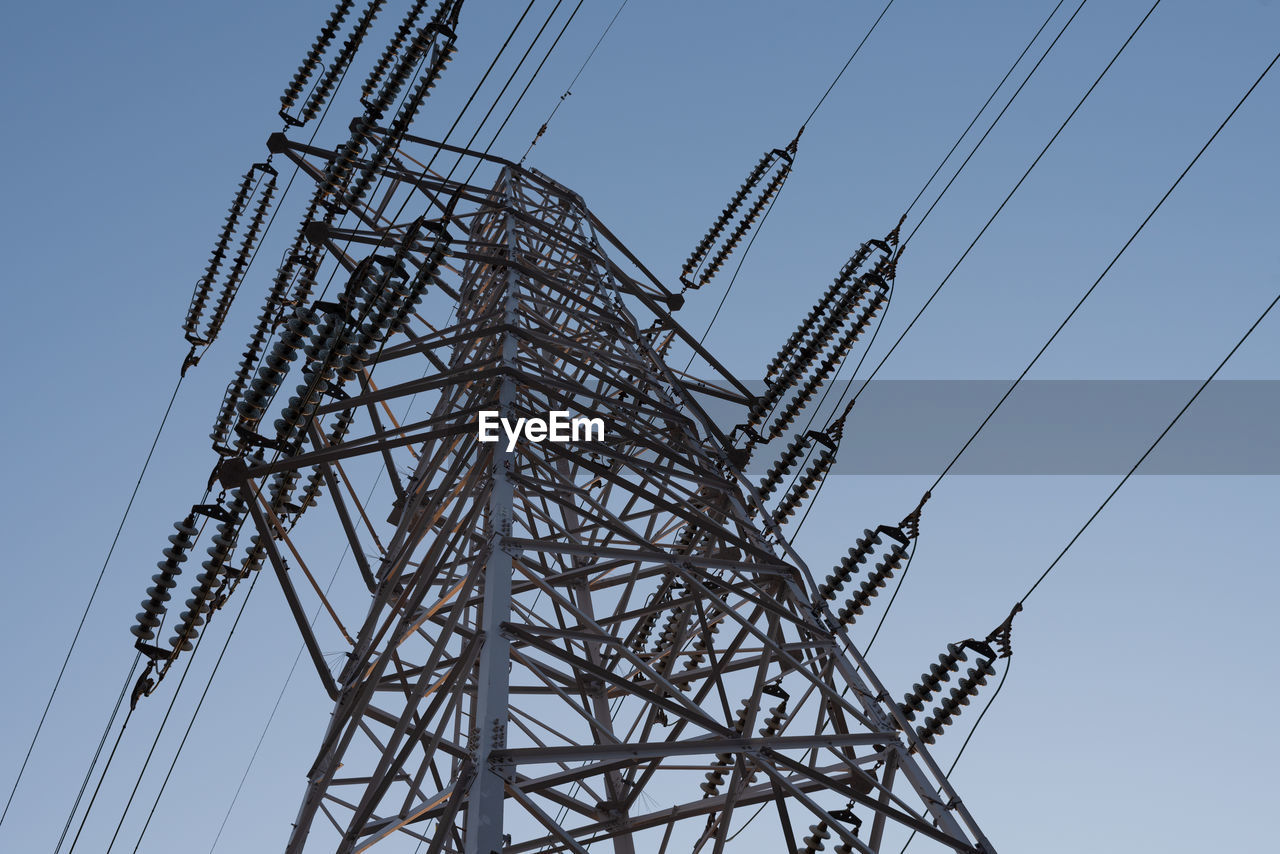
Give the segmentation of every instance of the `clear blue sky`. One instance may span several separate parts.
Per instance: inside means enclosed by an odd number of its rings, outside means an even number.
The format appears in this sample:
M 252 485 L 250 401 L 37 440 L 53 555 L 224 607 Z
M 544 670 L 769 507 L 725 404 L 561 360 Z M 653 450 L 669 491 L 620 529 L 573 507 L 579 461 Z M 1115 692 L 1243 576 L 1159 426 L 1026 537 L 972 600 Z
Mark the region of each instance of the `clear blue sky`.
M 0 793 L 6 796 L 174 383 L 184 350 L 179 323 L 236 181 L 278 126 L 278 97 L 330 6 L 292 2 L 210 4 L 23 4 L 10 10 L 0 41 L 7 191 L 2 220 L 6 284 L 0 336 L 14 391 L 5 409 L 4 582 L 0 619 L 7 698 L 0 711 Z M 1276 477 L 1147 477 L 1131 482 L 1032 599 L 1016 625 L 1013 674 L 953 778 L 987 835 L 1004 852 L 1265 850 L 1278 744 L 1267 714 L 1277 706 L 1274 603 L 1280 591 Z M 1013 378 L 1280 47 L 1280 3 L 1166 0 L 884 369 L 885 378 Z M 763 150 L 786 144 L 880 9 L 880 2 L 648 2 L 633 0 L 528 161 L 582 194 L 602 220 L 659 276 L 674 282 L 682 260 Z M 754 377 L 859 242 L 889 229 L 1053 4 L 898 0 L 804 134 L 793 173 L 707 343 L 746 380 Z M 1280 288 L 1278 268 L 1280 77 L 1264 82 L 1034 371 L 1034 378 L 1201 379 Z M 219 344 L 185 383 L 0 840 L 0 850 L 51 851 L 133 652 L 128 629 L 170 525 L 198 495 L 213 459 L 205 435 L 271 269 L 256 266 Z M 917 561 L 870 661 L 900 695 L 946 643 L 991 629 L 1114 485 L 1115 477 L 950 477 L 927 508 Z M 910 246 L 876 357 L 940 280 L 1150 4 L 1092 0 Z M 269 576 L 257 589 L 141 850 L 207 850 L 298 647 L 295 629 Z M 217 850 L 276 850 L 285 839 L 329 704 L 300 667 Z M 811 568 L 822 574 L 860 528 L 901 519 L 933 478 L 833 478 L 799 540 Z M 426 137 L 442 134 L 518 13 L 516 2 L 467 0 L 457 58 L 415 126 Z M 618 6 L 613 0 L 588 0 L 494 150 L 517 159 Z M 173 688 L 168 684 L 136 714 L 77 851 L 103 851 Z M 198 692 L 187 685 L 115 850 L 131 849 Z M 1270 317 L 1228 367 L 1223 377 L 1280 380 L 1280 316 Z M 725 279 L 692 298 L 681 319 L 700 332 Z M 317 140 L 333 145 L 353 111 L 347 90 Z M 969 710 L 935 752 L 947 764 L 975 716 Z M 204 653 L 190 679 L 202 686 L 214 654 Z M 972 426 L 956 424 L 957 448 Z

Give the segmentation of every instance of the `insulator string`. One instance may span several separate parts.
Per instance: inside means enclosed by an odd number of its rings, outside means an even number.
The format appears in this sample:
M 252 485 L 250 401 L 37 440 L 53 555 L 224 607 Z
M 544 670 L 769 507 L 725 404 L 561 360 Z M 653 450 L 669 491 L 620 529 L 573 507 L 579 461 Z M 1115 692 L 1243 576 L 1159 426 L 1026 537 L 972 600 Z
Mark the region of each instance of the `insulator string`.
M 339 0 L 306 54 L 292 79 L 288 83 L 281 98 L 280 116 L 287 124 L 302 124 L 290 116 L 288 112 L 296 102 L 316 68 L 320 65 L 323 55 L 352 7 L 354 0 Z

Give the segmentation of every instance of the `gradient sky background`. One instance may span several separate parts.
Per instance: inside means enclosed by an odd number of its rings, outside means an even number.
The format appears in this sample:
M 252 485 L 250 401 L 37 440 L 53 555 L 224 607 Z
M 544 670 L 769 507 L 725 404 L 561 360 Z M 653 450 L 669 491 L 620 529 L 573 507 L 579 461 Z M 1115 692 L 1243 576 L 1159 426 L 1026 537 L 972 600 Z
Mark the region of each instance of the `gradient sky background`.
M 0 794 L 6 797 L 167 402 L 185 349 L 178 326 L 235 185 L 275 129 L 279 95 L 330 5 L 273 1 L 205 4 L 23 4 L 10 8 L 0 41 L 8 191 L 2 218 L 7 288 L 0 340 L 16 392 L 6 405 L 5 584 L 0 606 L 6 701 L 0 708 Z M 1276 765 L 1277 477 L 1136 477 L 1081 539 L 1017 618 L 1012 675 L 952 779 L 1001 852 L 1267 850 Z M 1280 3 L 1165 1 L 880 374 L 897 379 L 1013 379 L 1280 47 Z M 786 143 L 880 10 L 880 2 L 633 2 L 626 9 L 528 162 L 579 192 L 614 233 L 667 282 L 762 151 Z M 1054 3 L 898 1 L 807 129 L 789 180 L 707 342 L 731 369 L 752 380 L 859 242 L 888 231 Z M 1280 80 L 1272 72 L 1038 365 L 1035 379 L 1202 379 L 1278 291 Z M 199 494 L 213 459 L 205 435 L 272 266 L 259 260 L 217 345 L 184 384 L 9 817 L 0 829 L 0 850 L 51 852 L 133 654 L 128 629 L 170 525 Z M 870 661 L 899 696 L 948 642 L 990 631 L 1117 482 L 1116 476 L 963 477 L 947 478 L 926 510 L 917 560 Z M 873 364 L 957 258 L 1150 4 L 1092 0 L 910 245 Z M 258 586 L 140 850 L 207 851 L 299 646 L 296 631 L 271 578 Z M 278 850 L 285 839 L 329 705 L 303 662 L 286 695 L 217 850 Z M 839 477 L 828 483 L 798 542 L 814 573 L 822 574 L 862 528 L 901 519 L 933 477 Z M 525 4 L 471 0 L 463 7 L 458 56 L 414 126 L 423 136 L 441 135 Z M 518 159 L 618 5 L 588 0 L 493 150 Z M 76 850 L 103 852 L 175 685 L 168 681 L 135 715 Z M 215 656 L 199 655 L 114 850 L 131 850 Z M 1269 317 L 1223 372 L 1223 378 L 1280 379 L 1280 316 Z M 679 313 L 687 328 L 702 331 L 729 277 L 723 275 Z M 354 87 L 343 92 L 316 141 L 335 145 L 352 113 Z M 971 706 L 934 752 L 946 766 L 977 715 Z M 275 260 L 293 225 L 283 214 L 262 255 Z M 397 20 L 391 12 L 369 42 L 367 63 Z M 220 645 L 231 622 L 225 616 L 210 629 Z M 876 453 L 851 439 L 841 453 Z M 955 424 L 957 449 L 974 425 Z

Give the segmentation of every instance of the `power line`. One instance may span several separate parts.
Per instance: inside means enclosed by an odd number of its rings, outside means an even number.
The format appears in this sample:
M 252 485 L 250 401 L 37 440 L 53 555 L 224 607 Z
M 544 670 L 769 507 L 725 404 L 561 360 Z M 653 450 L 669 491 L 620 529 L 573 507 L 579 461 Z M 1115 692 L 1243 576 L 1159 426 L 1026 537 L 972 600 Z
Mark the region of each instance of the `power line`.
M 1280 301 L 1280 294 L 1277 294 L 1258 316 L 1231 349 L 1167 425 L 1077 531 L 1026 592 L 1017 602 L 1021 606 L 1047 577 L 1126 483 L 1189 409 L 1217 375 Z M 999 683 L 974 724 L 947 772 L 947 778 L 954 771 L 970 741 L 1003 687 L 1008 675 L 1008 663 Z M 903 853 L 914 837 L 914 832 L 902 849 Z M 1277 61 L 1273 58 L 1272 65 Z
M 1132 31 L 1079 101 L 1015 184 L 978 233 L 921 307 L 847 404 L 846 408 L 851 409 L 861 394 L 897 348 L 993 223 L 1022 185 L 1117 61 L 1162 1 L 1156 0 Z
M 984 112 L 1051 21 L 1066 0 L 1060 0 L 1047 16 L 935 169 L 907 208 L 904 217 L 908 215 Z M 925 215 L 914 227 L 907 239 L 913 236 L 999 122 L 1088 0 L 1083 0 L 1046 49 L 949 181 L 936 198 Z M 891 281 L 889 295 L 890 299 L 856 365 L 850 379 L 852 384 L 872 349 L 879 332 L 883 328 L 888 311 L 892 303 L 893 285 Z M 831 390 L 837 384 L 848 356 L 842 358 L 832 381 L 828 383 L 811 416 L 804 432 L 810 430 Z M 793 535 L 799 533 L 826 483 L 825 477 L 818 485 L 807 509 L 793 530 Z M 811 459 L 814 449 L 810 447 L 797 470 L 796 479 Z M 841 394 L 834 409 L 838 409 L 845 397 Z
M 249 597 L 261 573 L 259 571 L 251 581 L 249 587 L 241 601 L 241 605 L 199 699 L 158 792 L 133 850 L 137 854 L 143 840 L 184 747 L 226 653 L 232 638 L 246 609 Z M 123 814 L 105 854 L 110 853 L 124 820 L 125 814 Z M 253 500 L 261 500 L 259 495 Z M 128 806 L 125 811 L 127 815 Z
M 137 653 L 122 685 L 121 691 L 100 739 L 89 766 L 86 771 L 79 790 L 70 810 L 55 849 L 55 853 L 61 848 L 84 794 L 92 777 L 93 770 L 96 765 L 130 685 L 133 681 L 133 675 L 142 654 Z M 127 725 L 130 714 L 127 714 L 121 732 Z M 110 756 L 115 754 L 114 745 Z M 115 747 L 119 742 L 118 735 Z
M 1279 52 L 1271 62 L 1237 103 L 1119 250 L 1054 331 L 1000 399 L 934 482 L 931 490 L 936 488 L 1017 387 L 1128 249 L 1213 142 L 1262 81 L 1280 57 Z
M 567 30 L 572 21 L 582 7 L 584 0 L 579 0 L 574 8 L 528 80 L 524 88 L 517 97 L 511 108 L 483 153 L 488 154 L 498 137 L 506 126 L 536 78 Z M 470 175 L 474 176 L 482 161 L 478 160 Z
M 572 93 L 572 89 L 610 31 L 623 10 L 630 0 L 623 0 L 603 31 L 590 52 L 579 68 L 570 82 L 537 132 L 519 161 L 521 166 L 537 142 L 545 133 L 559 108 Z
M 176 383 L 144 461 L 91 592 L 37 725 L 0 817 L 0 826 L 8 813 L 16 792 L 25 772 L 37 741 L 42 731 L 53 701 L 60 687 L 70 660 L 97 594 L 145 475 L 147 471 L 183 381 L 181 376 Z
M 1053 8 L 1014 62 L 993 90 L 984 103 L 975 114 L 973 118 L 965 129 L 960 135 L 947 153 L 942 159 L 937 167 L 925 183 L 907 208 L 906 212 L 907 216 L 921 198 L 937 176 L 968 133 L 973 127 L 999 91 L 1036 41 L 1066 0 L 1058 0 L 1058 2 Z M 1045 58 L 1042 55 L 1041 62 Z M 998 116 L 996 122 L 1000 121 Z M 1085 4 L 1082 2 L 1081 7 Z M 1010 103 L 1014 100 L 1011 98 Z M 977 145 L 981 145 L 980 141 Z M 1035 73 L 1033 68 L 1032 73 Z M 1026 81 L 1024 80 L 1023 86 Z M 1014 98 L 1017 93 L 1015 92 Z
M 1124 476 L 1021 598 L 1019 604 L 1024 603 L 1059 563 L 1068 551 L 1154 450 L 1159 443 L 1171 430 L 1230 359 L 1245 342 L 1271 311 L 1280 301 L 1279 293 L 1267 306 L 1210 375 L 1200 386 L 1133 466 Z
M 903 248 L 913 238 L 983 144 L 998 124 L 1089 0 L 1082 0 L 1079 4 L 989 126 L 941 191 L 903 241 Z M 1027 45 L 965 131 L 940 164 L 908 209 L 908 213 L 919 199 L 968 131 L 997 93 L 1058 10 L 1057 5 Z
M 557 1 L 501 89 L 491 104 L 475 130 L 463 148 L 469 149 L 483 129 L 489 118 L 514 80 L 543 33 L 550 24 L 564 0 Z M 520 17 L 474 91 L 450 129 L 449 134 L 455 128 L 483 84 L 536 1 L 531 0 Z M 422 170 L 419 176 L 425 179 L 441 150 L 437 149 Z M 408 196 L 400 205 L 391 221 L 398 220 L 403 214 L 413 196 Z M 464 158 L 465 154 L 460 154 L 444 180 L 450 179 Z M 332 284 L 339 267 L 335 266 L 320 297 L 322 298 Z M 389 232 L 385 231 L 371 251 L 375 253 L 382 248 Z M 375 195 L 385 176 L 380 175 L 374 190 Z M 344 250 L 351 245 L 350 237 L 344 245 Z M 448 133 L 445 139 L 441 142 L 447 142 Z
M 1186 176 L 1275 65 L 1280 59 L 1280 53 L 1278 53 L 1248 89 L 1161 197 L 1107 265 L 1049 337 L 983 420 L 935 480 L 929 491 L 937 488 L 968 448 L 991 420 L 1049 347 L 1132 244 Z M 1192 403 L 1204 388 L 1203 384 L 1184 407 L 1182 411 L 1157 439 L 1129 473 L 1115 489 L 1118 490 L 1169 430 L 1181 415 Z M 898 588 L 904 583 L 907 573 L 905 569 L 899 579 Z M 896 591 L 886 610 L 885 616 L 897 595 Z M 1262 316 L 1265 317 L 1266 311 L 1270 311 L 1270 305 Z M 1252 332 L 1252 326 L 1245 337 Z M 1211 377 L 1216 375 L 1218 369 L 1216 369 Z M 1241 345 L 1237 344 L 1232 353 Z M 1078 534 L 1083 532 L 1083 527 Z M 1257 322 L 1261 322 L 1261 316 Z M 1097 512 L 1101 512 L 1101 506 Z
M 1022 606 L 1059 564 L 1065 556 L 1180 420 L 1280 301 L 1279 293 L 1265 307 L 1201 384 L 1064 546 L 1018 601 L 1018 606 Z M 1277 53 L 1165 194 L 1106 269 L 1111 267 L 1155 213 L 1217 136 L 1280 59 L 1280 53 Z M 947 772 L 948 778 L 954 770 L 973 736 L 1003 687 L 1008 674 L 1008 664 L 999 684 L 976 721 Z M 914 837 L 914 832 L 902 849 L 903 853 Z
M 0 827 L 4 822 L 60 685 L 85 623 L 121 534 L 175 402 L 185 375 L 180 375 L 163 415 L 106 556 L 56 679 L 31 740 L 0 817 Z M 300 168 L 296 165 L 246 265 L 242 279 L 247 277 L 297 175 Z M 309 143 L 314 141 L 346 77 L 345 69 L 335 85 L 333 96 L 326 105 L 312 132 Z
M 885 15 L 894 4 L 895 0 L 889 0 L 878 16 L 834 78 L 802 124 L 802 128 L 811 121 L 851 64 Z

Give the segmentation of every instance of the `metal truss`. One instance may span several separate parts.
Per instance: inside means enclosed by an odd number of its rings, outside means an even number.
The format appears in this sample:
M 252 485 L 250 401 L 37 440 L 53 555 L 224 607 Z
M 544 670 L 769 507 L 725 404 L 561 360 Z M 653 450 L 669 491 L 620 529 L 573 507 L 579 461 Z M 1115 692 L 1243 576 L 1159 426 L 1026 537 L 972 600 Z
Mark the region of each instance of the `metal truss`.
M 743 457 L 699 403 L 711 395 L 750 409 L 752 395 L 673 319 L 682 300 L 646 271 L 573 192 L 543 175 L 503 160 L 406 136 L 376 170 L 380 179 L 366 201 L 313 202 L 300 236 L 309 244 L 305 276 L 329 258 L 347 285 L 329 301 L 298 300 L 280 315 L 280 341 L 236 411 L 235 442 L 214 474 L 231 496 L 202 512 L 222 521 L 224 540 L 247 548 L 241 570 L 206 571 L 214 611 L 245 575 L 269 564 L 280 583 L 323 685 L 334 703 L 286 850 L 362 851 L 371 847 L 473 854 L 575 851 L 799 851 L 878 852 L 900 827 L 945 851 L 993 851 L 900 709 L 860 655 L 741 468 Z M 603 422 L 604 437 L 574 441 L 479 442 L 476 419 L 483 410 L 513 421 L 560 411 Z M 326 596 L 308 567 L 348 546 L 360 595 Z M 269 143 L 322 187 L 334 153 L 276 136 Z M 705 377 L 672 370 L 662 356 L 672 339 L 694 351 Z M 422 167 L 432 155 L 484 172 L 483 186 Z M 196 629 L 180 630 L 171 651 L 150 645 L 143 625 L 139 644 L 156 663 L 172 661 Z M 270 400 L 293 359 L 303 381 L 289 402 Z M 374 507 L 355 486 L 379 478 L 390 500 Z M 336 637 L 348 651 L 335 673 L 322 649 Z M 323 605 L 321 624 L 309 623 L 307 600 Z M 748 839 L 729 841 L 756 810 Z M 398 418 L 410 401 L 426 414 Z M 273 434 L 264 412 L 279 411 Z M 344 209 L 354 226 L 333 224 Z

